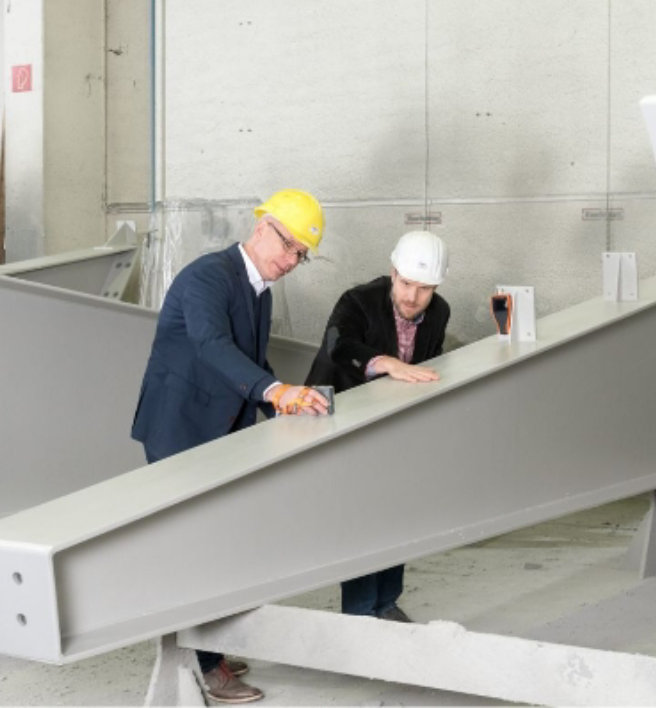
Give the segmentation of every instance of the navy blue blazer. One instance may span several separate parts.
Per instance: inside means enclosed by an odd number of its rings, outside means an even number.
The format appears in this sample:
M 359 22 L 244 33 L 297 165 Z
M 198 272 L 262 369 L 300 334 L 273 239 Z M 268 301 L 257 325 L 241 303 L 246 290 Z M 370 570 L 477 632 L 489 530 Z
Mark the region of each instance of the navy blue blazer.
M 238 245 L 234 244 L 223 251 L 201 256 L 181 270 L 170 286 L 162 307 L 133 422 L 132 437 L 142 442 L 150 458 L 160 459 L 249 426 L 255 422 L 258 404 L 268 416 L 273 415 L 273 407 L 262 400 L 264 390 L 276 380 L 266 358 L 271 319 L 271 294 L 268 289 L 257 298 L 249 280 Z

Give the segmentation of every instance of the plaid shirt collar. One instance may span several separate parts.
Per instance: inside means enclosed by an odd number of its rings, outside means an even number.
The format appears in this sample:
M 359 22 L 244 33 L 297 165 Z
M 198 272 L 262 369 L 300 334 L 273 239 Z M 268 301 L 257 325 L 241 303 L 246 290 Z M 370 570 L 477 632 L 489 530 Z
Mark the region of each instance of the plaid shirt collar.
M 424 319 L 425 313 L 422 312 L 418 317 L 411 321 L 403 318 L 392 303 L 397 334 L 398 350 L 398 358 L 406 363 L 411 362 L 413 357 L 417 328 Z

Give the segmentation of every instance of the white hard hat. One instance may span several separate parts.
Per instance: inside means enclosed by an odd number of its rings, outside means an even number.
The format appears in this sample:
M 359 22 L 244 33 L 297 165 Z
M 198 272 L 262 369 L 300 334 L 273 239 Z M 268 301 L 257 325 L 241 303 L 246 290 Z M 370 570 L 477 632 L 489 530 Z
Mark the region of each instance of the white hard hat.
M 405 279 L 431 285 L 440 285 L 448 272 L 448 254 L 446 245 L 441 238 L 432 232 L 424 231 L 413 231 L 405 234 L 400 238 L 391 255 L 391 262 L 399 274 Z

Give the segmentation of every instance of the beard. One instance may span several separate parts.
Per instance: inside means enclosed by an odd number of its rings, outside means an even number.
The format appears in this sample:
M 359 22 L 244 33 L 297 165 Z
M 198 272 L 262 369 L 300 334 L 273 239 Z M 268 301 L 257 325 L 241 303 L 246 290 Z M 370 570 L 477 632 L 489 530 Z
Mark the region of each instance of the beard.
M 427 306 L 422 307 L 420 304 L 410 304 L 400 301 L 392 295 L 392 300 L 394 307 L 400 316 L 404 319 L 412 322 L 424 312 Z

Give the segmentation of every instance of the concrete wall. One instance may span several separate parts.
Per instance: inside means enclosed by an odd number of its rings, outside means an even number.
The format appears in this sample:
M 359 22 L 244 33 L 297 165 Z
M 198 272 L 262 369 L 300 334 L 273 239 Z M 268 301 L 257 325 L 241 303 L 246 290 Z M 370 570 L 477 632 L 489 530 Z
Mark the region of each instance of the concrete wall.
M 4 29 L 4 19 L 5 11 L 4 2 L 0 2 L 0 40 L 2 43 L 3 51 L 0 51 L 0 125 L 3 125 L 4 119 L 5 89 L 6 84 L 5 75 L 4 46 L 5 46 Z
M 0 136 L 4 136 L 4 103 L 5 87 L 6 83 L 5 78 L 4 48 L 5 44 L 4 35 L 4 2 L 0 2 L 0 47 L 3 47 L 0 51 Z M 0 264 L 4 263 L 5 257 L 4 245 L 5 231 L 5 217 L 4 174 L 4 137 L 0 137 Z
M 42 0 L 22 0 L 10 3 L 5 0 L 4 44 L 6 73 L 8 81 L 5 97 L 6 132 L 6 152 L 5 173 L 6 195 L 6 232 L 5 245 L 7 261 L 18 260 L 38 255 L 45 251 L 43 148 L 43 15 Z M 32 91 L 12 92 L 11 75 L 12 66 L 32 65 Z
M 415 218 L 438 213 L 442 223 L 432 226 L 449 244 L 452 255 L 450 276 L 441 291 L 453 306 L 452 340 L 470 341 L 493 331 L 486 302 L 496 283 L 534 285 L 539 316 L 600 293 L 602 250 L 637 250 L 641 277 L 655 274 L 656 169 L 638 107 L 641 96 L 656 92 L 656 4 L 651 0 L 267 0 L 159 0 L 155 25 L 158 65 L 150 67 L 150 0 L 12 0 L 6 22 L 8 64 L 34 61 L 37 90 L 32 94 L 8 94 L 8 261 L 102 242 L 117 220 L 131 217 L 146 232 L 150 198 L 219 200 L 261 197 L 284 185 L 300 186 L 316 193 L 326 204 L 328 227 L 320 259 L 276 286 L 278 333 L 316 342 L 333 303 L 343 289 L 387 270 L 390 248 Z M 583 219 L 584 209 L 620 209 L 621 220 Z M 153 115 L 149 85 L 152 67 L 159 77 Z M 43 55 L 46 59 L 45 86 L 38 84 Z M 158 147 L 152 163 L 151 140 Z
M 150 175 L 149 161 L 149 0 L 5 0 L 5 60 L 9 70 L 11 65 L 33 63 L 33 89 L 26 93 L 7 92 L 7 261 L 14 261 L 103 243 L 114 230 L 115 220 L 125 218 L 116 203 L 138 203 L 137 213 L 129 216 L 145 224 Z
M 44 101 L 44 222 L 46 230 L 46 253 L 56 253 L 102 243 L 105 229 L 105 129 L 104 12 L 103 3 L 80 0 L 47 0 L 43 3 L 45 48 L 43 93 Z
M 653 42 L 656 6 L 651 0 L 610 1 L 564 0 L 334 0 L 330 2 L 195 0 L 193 13 L 184 0 L 168 0 L 166 14 L 166 182 L 168 195 L 211 198 L 265 195 L 283 185 L 309 188 L 327 203 L 328 230 L 321 251 L 330 259 L 296 271 L 284 284 L 290 315 L 286 334 L 316 341 L 333 302 L 344 288 L 387 270 L 389 251 L 413 214 L 440 212 L 442 223 L 434 229 L 447 240 L 452 252 L 451 273 L 442 290 L 453 306 L 452 335 L 467 342 L 492 331 L 487 302 L 495 283 L 534 284 L 539 315 L 600 293 L 600 252 L 606 249 L 638 250 L 641 276 L 656 272 L 656 248 L 651 230 L 656 214 L 656 169 L 638 107 L 639 99 L 656 88 L 656 46 Z M 582 209 L 623 208 L 623 221 L 584 221 Z
M 135 218 L 145 229 L 147 224 L 146 208 L 151 197 L 150 152 L 151 143 L 150 128 L 151 124 L 150 89 L 150 0 L 109 0 L 106 25 L 107 29 L 106 73 L 107 79 L 107 179 L 108 229 L 110 234 L 114 229 L 114 218 Z

